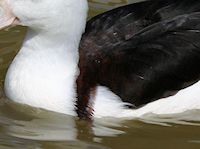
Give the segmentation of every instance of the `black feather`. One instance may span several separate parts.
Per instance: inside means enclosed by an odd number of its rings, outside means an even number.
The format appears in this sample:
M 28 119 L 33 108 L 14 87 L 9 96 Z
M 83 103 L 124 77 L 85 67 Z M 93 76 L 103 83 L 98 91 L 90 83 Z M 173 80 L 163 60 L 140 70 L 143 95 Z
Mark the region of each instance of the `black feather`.
M 89 90 L 97 85 L 101 85 L 106 86 L 124 101 L 131 103 L 138 107 L 155 100 L 175 94 L 180 90 L 189 86 L 200 80 L 200 1 L 194 0 L 151 0 L 121 7 L 99 15 L 91 19 L 87 24 L 86 31 L 82 38 L 80 45 L 80 59 L 79 66 L 81 73 L 78 79 L 78 109 L 79 116 L 87 105 L 89 98 L 89 91 L 85 92 L 82 90 Z M 88 94 L 88 98 L 80 99 L 84 94 Z M 87 84 L 87 87 L 80 85 L 81 84 Z

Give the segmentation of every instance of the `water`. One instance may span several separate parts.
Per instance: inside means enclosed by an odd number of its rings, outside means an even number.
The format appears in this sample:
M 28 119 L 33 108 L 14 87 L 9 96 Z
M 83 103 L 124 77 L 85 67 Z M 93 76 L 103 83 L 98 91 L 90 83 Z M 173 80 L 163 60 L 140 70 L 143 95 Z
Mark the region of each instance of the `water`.
M 147 115 L 145 119 L 126 120 L 105 118 L 103 119 L 96 119 L 93 124 L 83 121 L 79 121 L 76 117 L 72 117 L 39 109 L 37 109 L 26 106 L 19 105 L 11 102 L 5 98 L 2 91 L 5 74 L 10 63 L 20 46 L 27 28 L 18 27 L 5 30 L 0 32 L 0 113 L 0 149 L 14 149 L 12 148 L 21 149 L 123 149 L 171 149 L 169 148 L 178 149 L 200 149 L 200 111 L 195 110 L 175 115 L 163 115 L 165 116 Z M 132 2 L 135 0 L 90 0 L 90 16 L 94 15 L 117 6 L 126 4 L 127 2 Z

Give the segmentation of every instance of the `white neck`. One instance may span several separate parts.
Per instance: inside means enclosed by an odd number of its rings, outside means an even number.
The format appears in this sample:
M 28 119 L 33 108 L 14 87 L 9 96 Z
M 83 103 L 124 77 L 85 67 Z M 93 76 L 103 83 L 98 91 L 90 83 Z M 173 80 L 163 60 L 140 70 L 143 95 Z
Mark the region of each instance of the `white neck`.
M 54 54 L 52 55 L 57 56 L 57 58 L 61 60 L 62 58 L 67 62 L 71 62 L 75 64 L 77 64 L 79 57 L 78 52 L 78 48 L 82 32 L 79 31 L 79 35 L 75 36 L 72 35 L 71 37 L 67 34 L 59 34 L 55 35 L 50 33 L 38 33 L 35 31 L 31 29 L 28 29 L 27 34 L 25 38 L 21 49 L 20 50 L 18 55 L 21 53 L 27 53 L 34 54 L 32 53 L 44 54 L 45 52 L 46 58 L 47 59 L 48 59 L 48 55 Z
M 58 25 L 55 24 L 57 20 L 51 24 L 44 27 L 29 28 L 27 34 L 23 43 L 22 47 L 9 68 L 5 81 L 5 91 L 7 96 L 11 99 L 17 102 L 27 104 L 32 106 L 44 108 L 46 109 L 63 113 L 74 114 L 74 101 L 76 96 L 75 87 L 75 82 L 77 75 L 77 65 L 79 57 L 78 56 L 78 48 L 82 33 L 84 32 L 86 22 L 87 12 L 87 1 L 77 0 L 81 3 L 73 3 L 69 9 L 67 16 L 65 15 L 66 19 L 64 18 L 58 18 Z M 84 5 L 84 7 L 77 6 L 82 9 L 76 10 L 77 5 Z

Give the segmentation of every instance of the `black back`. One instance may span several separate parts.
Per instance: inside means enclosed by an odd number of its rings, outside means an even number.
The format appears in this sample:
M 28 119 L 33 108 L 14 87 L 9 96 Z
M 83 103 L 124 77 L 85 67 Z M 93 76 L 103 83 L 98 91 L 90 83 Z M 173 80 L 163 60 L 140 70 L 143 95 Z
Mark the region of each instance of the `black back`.
M 79 67 L 81 71 L 78 81 L 82 77 L 82 83 L 87 84 L 88 88 L 98 85 L 106 86 L 116 94 L 124 101 L 131 103 L 137 107 L 141 106 L 152 101 L 175 94 L 180 90 L 189 86 L 200 80 L 200 1 L 194 0 L 152 0 L 125 6 L 106 12 L 95 17 L 88 21 L 85 34 L 83 36 L 80 45 L 80 60 Z M 78 92 L 78 94 L 85 94 L 85 92 Z M 82 104 L 78 98 L 78 105 Z

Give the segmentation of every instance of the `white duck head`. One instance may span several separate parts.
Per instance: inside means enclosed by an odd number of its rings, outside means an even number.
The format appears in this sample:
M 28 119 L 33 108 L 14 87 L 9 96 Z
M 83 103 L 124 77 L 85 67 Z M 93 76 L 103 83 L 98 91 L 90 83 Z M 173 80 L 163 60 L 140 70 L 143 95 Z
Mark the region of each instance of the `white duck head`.
M 18 19 L 20 20 L 20 25 L 28 26 L 32 28 L 38 28 L 43 29 L 47 26 L 46 30 L 47 29 L 54 26 L 54 27 L 58 28 L 58 24 L 60 24 L 60 26 L 65 26 L 66 24 L 73 23 L 69 21 L 71 21 L 76 18 L 76 15 L 79 14 L 79 19 L 85 19 L 87 16 L 86 12 L 88 5 L 86 0 L 56 0 L 58 1 L 50 0 L 1 0 L 0 2 L 0 6 L 2 10 L 1 12 L 1 23 L 6 23 L 2 21 L 8 21 L 13 20 Z M 5 24 L 7 26 L 11 24 Z M 48 27 L 47 24 L 51 24 Z M 7 20 L 2 20 L 2 19 L 6 19 Z M 73 16 L 71 15 L 73 12 Z
M 18 25 L 27 26 L 31 29 L 38 33 L 44 32 L 56 36 L 60 34 L 64 35 L 64 33 L 68 34 L 71 37 L 78 33 L 79 39 L 85 28 L 85 24 L 87 15 L 87 11 L 88 7 L 87 0 L 55 0 L 57 1 L 51 0 L 1 0 L 0 3 L 1 9 L 0 28 L 3 28 L 7 26 L 14 25 Z

